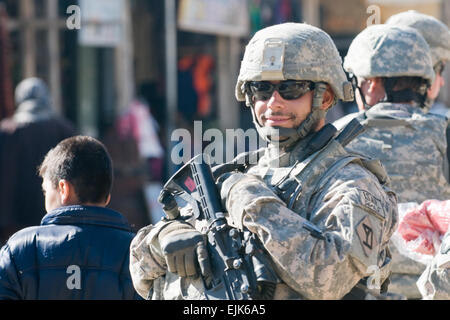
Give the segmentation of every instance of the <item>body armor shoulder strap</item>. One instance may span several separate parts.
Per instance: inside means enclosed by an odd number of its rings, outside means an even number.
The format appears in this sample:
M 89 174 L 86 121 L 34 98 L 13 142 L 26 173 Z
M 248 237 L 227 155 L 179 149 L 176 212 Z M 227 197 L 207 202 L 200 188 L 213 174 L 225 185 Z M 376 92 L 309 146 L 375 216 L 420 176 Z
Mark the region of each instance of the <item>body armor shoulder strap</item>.
M 326 146 L 303 161 L 298 163 L 290 170 L 289 174 L 281 179 L 274 187 L 275 191 L 291 210 L 296 208 L 307 211 L 300 214 L 309 220 L 309 209 L 313 204 L 310 203 L 312 196 L 322 189 L 329 180 L 334 175 L 347 165 L 351 163 L 357 163 L 375 175 L 382 185 L 389 183 L 389 178 L 387 173 L 379 160 L 367 158 L 359 154 L 347 152 L 343 147 L 336 139 L 332 139 Z
M 376 112 L 372 110 L 368 110 L 373 112 L 364 111 L 363 114 L 364 119 L 362 122 L 363 125 L 367 127 L 384 127 L 403 126 L 407 126 L 412 127 L 410 123 L 408 123 L 408 121 L 404 119 L 400 119 L 387 115 L 384 113 L 380 112 Z

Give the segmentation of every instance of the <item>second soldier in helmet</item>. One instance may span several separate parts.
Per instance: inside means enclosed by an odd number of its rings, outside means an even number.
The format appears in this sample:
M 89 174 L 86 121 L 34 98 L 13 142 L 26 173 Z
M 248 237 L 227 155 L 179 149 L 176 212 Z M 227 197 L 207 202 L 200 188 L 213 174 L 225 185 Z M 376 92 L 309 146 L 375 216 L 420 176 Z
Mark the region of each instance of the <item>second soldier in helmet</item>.
M 352 42 L 344 61 L 344 68 L 351 74 L 357 89 L 356 100 L 361 111 L 343 118 L 334 123 L 338 128 L 355 117 L 365 124 L 367 130 L 348 145 L 347 150 L 361 153 L 380 160 L 391 178 L 391 187 L 397 193 L 399 203 L 410 202 L 420 203 L 428 199 L 450 199 L 450 187 L 447 179 L 448 173 L 445 134 L 448 122 L 444 117 L 427 113 L 432 96 L 432 85 L 436 86 L 434 65 L 446 60 L 446 42 L 440 50 L 431 51 L 426 41 L 418 31 L 409 27 L 412 19 L 424 20 L 424 15 L 418 15 L 410 12 L 406 14 L 408 23 L 404 22 L 405 13 L 393 16 L 388 24 L 371 26 L 362 31 Z M 401 255 L 392 244 L 393 258 L 390 291 L 401 294 L 408 298 L 421 298 L 415 282 L 425 266 Z M 427 26 L 425 33 L 429 33 L 429 28 L 435 23 L 434 19 L 426 18 L 427 22 L 417 23 Z M 438 23 L 438 29 L 443 27 Z
M 443 117 L 426 113 L 427 90 L 435 79 L 429 47 L 421 35 L 411 28 L 387 25 L 375 25 L 367 28 L 354 39 L 344 60 L 344 68 L 353 76 L 357 89 L 356 99 L 362 111 L 339 120 L 334 124 L 339 127 L 350 119 L 356 117 L 367 124 L 368 130 L 350 143 L 348 149 L 382 160 L 392 181 L 392 187 L 397 194 L 400 202 L 421 202 L 427 199 L 449 199 L 450 191 L 446 178 L 447 173 L 445 157 L 446 144 L 445 133 L 447 122 Z

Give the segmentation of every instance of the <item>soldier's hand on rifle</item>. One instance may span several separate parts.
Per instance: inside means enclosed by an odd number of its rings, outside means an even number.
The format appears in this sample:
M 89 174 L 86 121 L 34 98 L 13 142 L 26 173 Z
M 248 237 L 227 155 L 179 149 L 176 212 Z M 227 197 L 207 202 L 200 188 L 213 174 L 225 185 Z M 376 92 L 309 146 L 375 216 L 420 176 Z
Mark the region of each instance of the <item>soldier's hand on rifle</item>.
M 175 273 L 182 277 L 197 276 L 201 274 L 206 278 L 211 277 L 211 268 L 205 242 L 204 235 L 199 232 L 188 223 L 179 221 L 174 221 L 162 230 L 158 237 L 159 241 L 169 272 Z

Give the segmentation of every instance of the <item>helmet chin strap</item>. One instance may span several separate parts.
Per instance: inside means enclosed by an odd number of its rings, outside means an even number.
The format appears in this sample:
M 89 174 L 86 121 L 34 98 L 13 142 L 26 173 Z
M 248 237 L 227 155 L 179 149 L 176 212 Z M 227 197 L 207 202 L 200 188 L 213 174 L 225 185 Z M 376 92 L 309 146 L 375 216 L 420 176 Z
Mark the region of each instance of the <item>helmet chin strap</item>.
M 360 87 L 358 86 L 356 86 L 356 88 L 358 91 L 363 104 L 363 106 L 365 110 L 369 110 L 372 106 L 368 105 L 366 101 L 365 97 Z M 386 96 L 383 98 L 386 99 Z M 381 102 L 383 101 L 378 101 Z
M 280 148 L 286 148 L 292 145 L 296 142 L 303 139 L 310 134 L 320 120 L 320 119 L 325 118 L 327 110 L 321 109 L 324 93 L 326 91 L 327 87 L 326 83 L 319 82 L 315 84 L 315 88 L 313 92 L 313 98 L 311 111 L 303 122 L 296 128 L 289 128 L 274 126 L 261 126 L 258 121 L 254 111 L 254 106 L 250 96 L 246 93 L 246 103 L 251 109 L 254 124 L 258 132 L 263 139 L 269 143 Z M 280 140 L 281 136 L 285 139 Z

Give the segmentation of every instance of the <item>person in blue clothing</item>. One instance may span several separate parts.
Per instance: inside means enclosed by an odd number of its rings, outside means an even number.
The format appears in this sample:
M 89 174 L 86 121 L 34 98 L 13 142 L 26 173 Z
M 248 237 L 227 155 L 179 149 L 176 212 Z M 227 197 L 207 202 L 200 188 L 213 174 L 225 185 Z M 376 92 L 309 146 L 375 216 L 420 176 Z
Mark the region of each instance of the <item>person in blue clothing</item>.
M 129 271 L 129 247 L 134 235 L 126 219 L 121 214 L 106 207 L 109 202 L 113 179 L 112 161 L 108 152 L 103 144 L 94 138 L 85 136 L 75 136 L 62 141 L 48 152 L 39 168 L 39 174 L 43 180 L 42 186 L 47 214 L 43 217 L 40 226 L 29 227 L 16 232 L 0 250 L 0 299 L 64 299 L 99 299 L 106 300 L 129 299 L 140 299 L 134 289 Z

